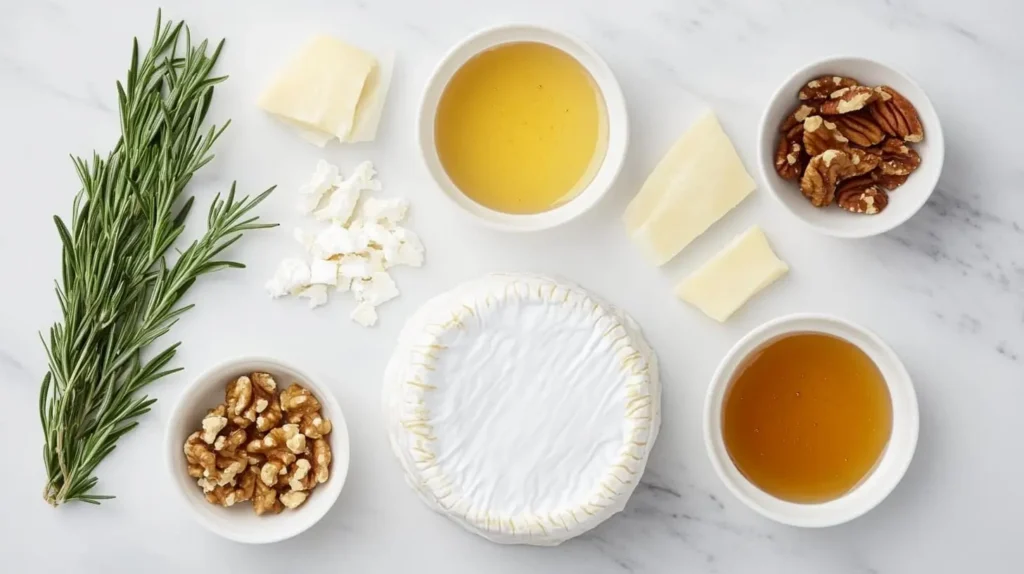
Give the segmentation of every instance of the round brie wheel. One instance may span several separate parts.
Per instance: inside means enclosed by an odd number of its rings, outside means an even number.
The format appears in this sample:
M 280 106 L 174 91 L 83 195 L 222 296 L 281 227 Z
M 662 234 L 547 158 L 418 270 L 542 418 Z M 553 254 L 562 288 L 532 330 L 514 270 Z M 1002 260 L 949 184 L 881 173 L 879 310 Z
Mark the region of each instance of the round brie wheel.
M 512 544 L 555 545 L 590 530 L 623 508 L 642 475 L 660 423 L 660 393 L 655 356 L 632 319 L 578 287 L 539 276 L 504 273 L 469 282 L 426 303 L 406 324 L 386 371 L 382 395 L 391 445 L 405 472 L 407 481 L 429 507 L 491 541 Z

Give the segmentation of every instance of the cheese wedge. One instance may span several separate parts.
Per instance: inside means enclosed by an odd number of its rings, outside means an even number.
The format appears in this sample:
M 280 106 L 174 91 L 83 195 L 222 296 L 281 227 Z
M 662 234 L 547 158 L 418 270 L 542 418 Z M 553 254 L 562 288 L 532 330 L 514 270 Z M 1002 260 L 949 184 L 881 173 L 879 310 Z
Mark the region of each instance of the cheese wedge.
M 394 55 L 389 55 L 380 59 L 377 66 L 373 69 L 367 79 L 357 107 L 353 127 L 346 141 L 352 143 L 373 141 L 375 139 L 384 104 L 390 85 L 394 67 Z
M 286 118 L 280 118 L 282 121 L 291 126 L 302 139 L 323 149 L 329 141 L 336 137 L 332 134 L 320 131 L 304 124 L 293 121 Z
M 674 144 L 652 172 L 625 211 L 624 221 L 630 237 L 653 264 L 660 265 L 666 263 L 752 192 L 756 184 L 745 169 L 733 145 L 722 129 L 713 112 L 708 111 Z
M 710 317 L 723 323 L 738 309 L 751 298 L 783 275 L 789 270 L 787 264 L 778 258 L 771 248 L 763 231 L 757 226 L 753 226 L 731 242 L 721 251 L 677 286 L 676 293 L 681 299 L 695 306 Z
M 310 41 L 280 74 L 258 100 L 259 107 L 301 129 L 305 138 L 317 144 L 326 143 L 325 135 L 347 141 L 356 123 L 357 110 L 368 79 L 379 66 L 372 55 L 328 36 L 317 36 Z M 373 91 L 379 92 L 379 79 Z

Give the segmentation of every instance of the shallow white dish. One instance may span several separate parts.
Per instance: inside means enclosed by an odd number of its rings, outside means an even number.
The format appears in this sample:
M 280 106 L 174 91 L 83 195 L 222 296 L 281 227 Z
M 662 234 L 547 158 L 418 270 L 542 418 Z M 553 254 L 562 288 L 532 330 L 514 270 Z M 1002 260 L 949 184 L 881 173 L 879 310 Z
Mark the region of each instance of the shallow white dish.
M 221 363 L 202 374 L 184 390 L 170 413 L 165 439 L 166 466 L 179 499 L 202 525 L 218 535 L 237 542 L 256 544 L 276 542 L 290 538 L 308 529 L 321 519 L 336 501 L 345 482 L 349 464 L 349 436 L 342 410 L 328 388 L 315 378 L 293 366 L 275 359 L 251 357 L 244 357 Z M 230 380 L 255 371 L 268 372 L 275 378 L 280 389 L 295 381 L 304 386 L 321 402 L 323 414 L 331 420 L 333 429 L 329 436 L 332 453 L 331 473 L 328 481 L 318 486 L 303 505 L 293 510 L 286 509 L 277 515 L 256 516 L 248 502 L 225 508 L 210 504 L 192 478 L 188 476 L 183 447 L 186 438 L 200 427 L 201 420 L 208 410 L 224 402 L 225 387 Z
M 428 81 L 422 100 L 417 123 L 419 148 L 428 172 L 445 196 L 464 212 L 488 226 L 509 231 L 530 231 L 546 229 L 568 222 L 583 214 L 596 204 L 614 184 L 624 162 L 628 143 L 628 119 L 624 97 L 612 71 L 598 54 L 582 42 L 566 34 L 538 26 L 520 24 L 500 26 L 477 32 L 454 47 L 444 56 Z M 594 80 L 604 99 L 608 126 L 607 147 L 604 160 L 590 183 L 573 199 L 555 209 L 535 214 L 509 214 L 496 211 L 480 205 L 461 192 L 446 173 L 438 156 L 435 144 L 434 130 L 437 107 L 444 90 L 452 76 L 472 57 L 495 46 L 517 42 L 536 42 L 548 44 L 569 54 L 586 68 Z
M 706 397 L 703 423 L 706 448 L 715 471 L 731 492 L 750 508 L 777 522 L 800 527 L 822 527 L 840 524 L 860 516 L 880 503 L 898 484 L 908 467 L 915 451 L 919 428 L 918 402 L 911 378 L 894 351 L 875 334 L 850 322 L 826 315 L 796 314 L 772 320 L 748 333 L 729 351 L 715 372 Z M 888 386 L 892 403 L 892 433 L 882 457 L 872 472 L 856 487 L 838 499 L 818 504 L 801 504 L 784 501 L 764 492 L 748 480 L 733 463 L 724 444 L 721 420 L 724 398 L 738 368 L 744 364 L 745 359 L 769 342 L 782 336 L 802 332 L 821 332 L 845 339 L 862 349 L 877 365 Z
M 828 235 L 845 238 L 862 238 L 887 232 L 909 219 L 925 204 L 938 183 L 944 159 L 944 140 L 939 118 L 930 100 L 918 84 L 905 74 L 879 62 L 862 58 L 837 56 L 814 62 L 797 71 L 782 84 L 771 98 L 761 118 L 758 140 L 758 162 L 762 177 L 768 189 L 791 214 L 815 230 Z M 908 99 L 917 109 L 924 131 L 924 141 L 911 145 L 921 156 L 921 164 L 902 186 L 891 192 L 889 204 L 881 213 L 870 215 L 850 213 L 833 204 L 824 208 L 816 208 L 800 193 L 798 181 L 788 181 L 781 178 L 773 168 L 780 124 L 799 104 L 797 93 L 805 83 L 819 76 L 832 74 L 854 78 L 866 85 L 889 85 Z

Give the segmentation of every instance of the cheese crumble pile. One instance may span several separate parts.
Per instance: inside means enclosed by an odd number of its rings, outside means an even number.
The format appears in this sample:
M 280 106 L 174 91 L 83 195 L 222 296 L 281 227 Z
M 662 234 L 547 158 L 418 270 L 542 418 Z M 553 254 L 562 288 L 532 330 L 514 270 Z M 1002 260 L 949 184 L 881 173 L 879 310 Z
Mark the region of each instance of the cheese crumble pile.
M 399 290 L 387 270 L 398 265 L 422 266 L 425 250 L 417 235 L 399 224 L 405 219 L 410 204 L 403 198 L 378 198 L 369 194 L 382 190 L 372 162 L 362 162 L 348 177 L 343 177 L 336 166 L 321 159 L 310 182 L 300 189 L 299 209 L 326 225 L 314 231 L 303 228 L 296 229 L 294 235 L 307 253 L 306 258 L 291 258 L 283 260 L 266 287 L 273 298 L 291 295 L 307 299 L 312 309 L 327 302 L 329 289 L 351 293 L 357 304 L 350 317 L 361 326 L 373 326 L 377 321 L 376 307 L 398 296 Z

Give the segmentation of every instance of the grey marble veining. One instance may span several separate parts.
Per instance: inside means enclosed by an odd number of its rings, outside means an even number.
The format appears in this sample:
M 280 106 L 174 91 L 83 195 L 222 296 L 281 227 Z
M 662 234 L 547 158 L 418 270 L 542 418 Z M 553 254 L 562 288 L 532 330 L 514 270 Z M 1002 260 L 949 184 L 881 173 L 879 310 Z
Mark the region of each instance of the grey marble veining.
M 0 263 L 5 278 L 0 305 L 0 393 L 7 402 L 0 423 L 7 445 L 0 485 L 8 500 L 0 526 L 5 572 L 181 572 L 185 570 L 379 572 L 797 573 L 864 574 L 1018 572 L 1024 562 L 1020 443 L 1024 429 L 1024 269 L 1024 79 L 1024 4 L 1013 0 L 865 0 L 858 2 L 798 0 L 474 1 L 342 0 L 165 0 L 165 15 L 188 21 L 196 37 L 228 38 L 220 69 L 231 76 L 216 94 L 211 115 L 234 122 L 192 189 L 201 207 L 234 179 L 248 193 L 280 184 L 261 212 L 283 227 L 246 238 L 230 251 L 249 268 L 202 279 L 188 297 L 196 305 L 161 343 L 183 342 L 176 364 L 186 370 L 152 387 L 157 405 L 99 469 L 101 489 L 119 496 L 103 506 L 50 509 L 39 496 L 44 481 L 36 400 L 46 360 L 38 337 L 58 315 L 52 284 L 59 270 L 59 241 L 50 218 L 68 213 L 78 184 L 67 156 L 109 150 L 118 132 L 114 84 L 127 68 L 132 35 L 147 41 L 157 2 L 0 0 L 0 171 L 4 176 Z M 404 485 L 381 425 L 379 378 L 403 319 L 430 296 L 478 273 L 508 269 L 556 272 L 602 294 L 634 315 L 659 355 L 663 374 L 663 425 L 647 471 L 625 511 L 588 533 L 557 548 L 506 547 L 475 538 L 425 508 Z M 650 269 L 628 242 L 618 221 L 622 208 L 667 147 L 705 107 L 714 107 L 751 172 L 755 172 L 756 129 L 763 103 L 786 76 L 809 59 L 845 52 L 880 59 L 909 72 L 927 91 L 942 119 L 948 151 L 940 186 L 918 215 L 888 235 L 861 241 L 827 240 L 795 224 L 764 192 L 758 192 L 663 269 Z M 797 311 L 833 313 L 866 325 L 893 345 L 914 378 L 922 411 L 918 452 L 904 481 L 880 507 L 848 524 L 825 530 L 800 530 L 774 524 L 749 511 L 719 483 L 704 453 L 700 422 L 706 385 L 719 359 L 743 333 L 770 318 Z M 611 196 L 578 223 L 545 233 L 514 237 L 468 226 L 431 190 L 412 137 L 420 92 L 436 62 L 448 48 L 478 28 L 513 21 L 533 22 L 566 30 L 586 40 L 606 58 L 624 88 L 633 130 L 626 170 Z M 352 468 L 341 499 L 319 525 L 298 538 L 268 547 L 245 547 L 214 538 L 194 522 L 173 494 L 164 470 L 162 440 L 167 412 L 183 385 L 208 366 L 233 355 L 276 354 L 324 375 L 345 410 L 352 439 Z M 260 287 L 280 258 L 294 254 L 289 230 L 303 220 L 291 210 L 294 190 L 321 157 L 349 169 L 365 158 L 375 161 L 387 192 L 412 200 L 414 227 L 427 244 L 427 267 L 398 275 L 402 296 L 381 309 L 381 325 L 368 331 L 349 323 L 344 301 L 309 313 L 301 302 L 270 302 Z M 328 32 L 374 51 L 396 50 L 399 63 L 377 143 L 321 150 L 306 145 L 257 110 L 253 101 L 275 72 L 310 34 Z M 724 325 L 713 323 L 672 297 L 674 282 L 745 227 L 760 223 L 792 272 Z

